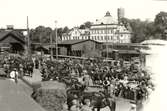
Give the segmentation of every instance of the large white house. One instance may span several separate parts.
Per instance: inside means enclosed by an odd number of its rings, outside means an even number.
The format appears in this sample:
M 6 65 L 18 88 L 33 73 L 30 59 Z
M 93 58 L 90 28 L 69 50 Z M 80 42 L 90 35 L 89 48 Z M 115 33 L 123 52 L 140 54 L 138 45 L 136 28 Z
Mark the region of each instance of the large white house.
M 120 43 L 130 43 L 131 41 L 131 32 L 122 24 L 113 18 L 110 14 L 110 12 L 107 12 L 105 16 L 102 18 L 98 20 L 96 20 L 96 22 L 92 24 L 90 29 L 80 29 L 77 27 L 75 27 L 70 31 L 69 32 L 62 35 L 62 40 L 85 40 L 89 39 L 94 40 L 100 42 Z
M 122 43 L 130 43 L 131 41 L 131 33 L 124 25 L 113 19 L 113 18 L 110 14 L 110 12 L 107 12 L 105 16 L 102 18 L 98 20 L 96 20 L 96 22 L 91 26 L 90 31 L 90 39 L 95 40 L 101 42 L 105 42 Z

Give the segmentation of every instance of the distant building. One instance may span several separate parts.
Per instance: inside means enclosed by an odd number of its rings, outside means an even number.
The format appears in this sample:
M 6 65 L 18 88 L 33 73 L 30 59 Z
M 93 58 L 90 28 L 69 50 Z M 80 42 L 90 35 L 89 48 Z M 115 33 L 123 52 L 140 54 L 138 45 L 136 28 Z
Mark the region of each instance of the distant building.
M 19 53 L 24 51 L 26 47 L 26 44 L 25 37 L 20 31 L 5 29 L 7 30 L 3 29 L 0 29 L 0 52 L 4 52 L 5 51 L 13 53 Z
M 114 20 L 112 16 L 111 17 L 110 12 L 107 12 L 105 16 L 102 19 L 96 20 L 96 22 L 91 26 L 90 31 L 90 39 L 95 40 L 99 42 L 104 42 L 108 43 L 106 42 L 115 43 L 130 43 L 131 41 L 131 33 L 123 24 L 119 24 L 118 21 Z
M 59 43 L 58 42 L 59 51 L 59 55 L 75 56 L 84 57 L 96 57 L 94 56 L 98 57 L 97 56 L 101 57 L 101 53 L 100 48 L 101 50 L 102 43 L 92 40 L 88 39 L 86 40 L 65 40 Z
M 68 32 L 69 33 L 64 33 L 62 36 L 62 41 L 67 40 L 89 40 L 87 39 L 93 40 L 104 43 L 110 42 L 111 43 L 131 43 L 131 31 L 127 29 L 124 25 L 120 23 L 110 15 L 110 12 L 107 12 L 105 16 L 102 18 L 98 20 L 96 20 L 96 22 L 91 25 L 90 29 L 80 29 L 77 27 L 75 27 Z M 119 8 L 118 11 L 118 17 L 120 18 L 124 17 L 124 10 L 123 8 Z
M 75 27 L 68 32 L 69 33 L 65 33 L 62 35 L 62 39 L 63 41 L 66 40 L 85 40 L 89 39 L 90 33 L 89 29 L 80 29 L 77 27 Z

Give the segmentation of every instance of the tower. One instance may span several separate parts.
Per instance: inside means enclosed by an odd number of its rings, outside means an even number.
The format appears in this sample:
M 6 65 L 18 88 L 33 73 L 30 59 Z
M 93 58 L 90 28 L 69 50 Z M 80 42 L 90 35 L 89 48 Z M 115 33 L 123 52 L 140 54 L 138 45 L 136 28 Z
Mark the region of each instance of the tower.
M 125 12 L 124 8 L 118 8 L 117 10 L 118 22 L 119 24 L 121 22 L 121 18 L 124 18 Z

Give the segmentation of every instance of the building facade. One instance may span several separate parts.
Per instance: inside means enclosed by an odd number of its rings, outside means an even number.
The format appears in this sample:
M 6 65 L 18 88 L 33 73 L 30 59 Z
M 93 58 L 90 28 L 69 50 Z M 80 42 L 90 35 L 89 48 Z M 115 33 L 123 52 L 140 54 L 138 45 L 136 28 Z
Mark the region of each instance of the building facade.
M 90 30 L 88 29 L 80 29 L 77 27 L 75 27 L 68 32 L 69 33 L 65 33 L 62 35 L 62 39 L 63 41 L 66 40 L 85 40 L 89 39 L 90 35 Z
M 131 43 L 131 31 L 127 29 L 124 25 L 120 23 L 119 19 L 123 17 L 124 17 L 124 9 L 120 8 L 118 10 L 118 19 L 113 19 L 113 18 L 110 14 L 110 12 L 107 12 L 105 16 L 102 18 L 98 20 L 96 20 L 96 22 L 91 25 L 90 29 L 79 29 L 78 27 L 74 27 L 72 30 L 67 33 L 64 33 L 62 36 L 62 41 L 67 40 L 88 40 L 88 39 L 97 41 L 98 42 L 106 43 L 110 42 L 111 43 Z
M 25 51 L 26 47 L 26 45 L 25 36 L 21 33 L 19 31 L 13 30 L 0 29 L 0 52 L 4 52 L 17 53 L 23 53 Z
M 62 55 L 72 56 L 87 57 L 101 57 L 101 49 L 102 43 L 100 43 L 96 41 L 88 39 L 86 40 L 65 40 L 58 44 L 58 45 L 60 49 L 59 54 Z
M 90 39 L 95 40 L 99 42 L 104 42 L 121 43 L 130 43 L 131 41 L 131 32 L 122 24 L 118 23 L 118 21 L 114 20 L 112 16 L 111 17 L 110 12 L 107 12 L 105 16 L 102 19 L 96 20 L 96 22 L 91 26 L 90 31 Z

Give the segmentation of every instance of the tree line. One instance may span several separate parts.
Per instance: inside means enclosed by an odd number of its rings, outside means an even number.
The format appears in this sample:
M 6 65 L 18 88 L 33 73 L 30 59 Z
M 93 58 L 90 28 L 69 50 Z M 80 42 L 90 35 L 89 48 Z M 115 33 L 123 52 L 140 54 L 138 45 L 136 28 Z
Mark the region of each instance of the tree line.
M 53 29 L 49 27 L 41 26 L 36 27 L 35 29 L 31 29 L 30 32 L 30 38 L 33 43 L 49 43 L 50 41 L 50 36 L 52 36 L 53 40 L 54 43 L 55 41 L 55 39 L 56 29 Z M 60 40 L 62 36 L 63 33 L 68 33 L 71 29 L 67 26 L 63 27 L 57 28 L 57 34 L 58 40 Z M 86 22 L 78 27 L 81 29 L 83 29 L 90 28 L 90 27 L 92 23 L 88 21 L 89 22 Z
M 139 43 L 145 40 L 152 39 L 161 39 L 166 40 L 167 38 L 165 32 L 166 34 L 167 26 L 167 12 L 161 12 L 159 13 L 155 16 L 155 17 L 154 21 L 147 21 L 149 20 L 142 21 L 139 19 L 134 19 L 122 18 L 122 20 L 121 20 L 124 25 L 130 30 L 131 30 L 132 34 L 132 38 L 131 39 L 132 43 Z
M 121 23 L 132 32 L 132 37 L 131 39 L 132 43 L 139 43 L 145 40 L 152 39 L 163 39 L 165 40 L 167 38 L 165 33 L 167 32 L 167 12 L 159 12 L 155 17 L 154 21 L 151 21 L 147 20 L 143 21 L 139 19 L 133 19 L 123 18 L 121 19 Z M 51 29 L 50 27 L 40 26 L 39 26 L 34 29 L 31 29 L 30 32 L 30 38 L 32 42 L 37 43 L 49 43 L 50 39 L 50 35 L 51 36 L 53 37 L 53 42 L 55 42 L 55 29 Z M 61 38 L 63 33 L 66 33 L 70 31 L 71 29 L 67 26 L 63 27 L 57 28 L 57 35 L 60 40 Z M 92 23 L 88 21 L 79 26 L 80 29 L 83 29 L 90 28 Z

